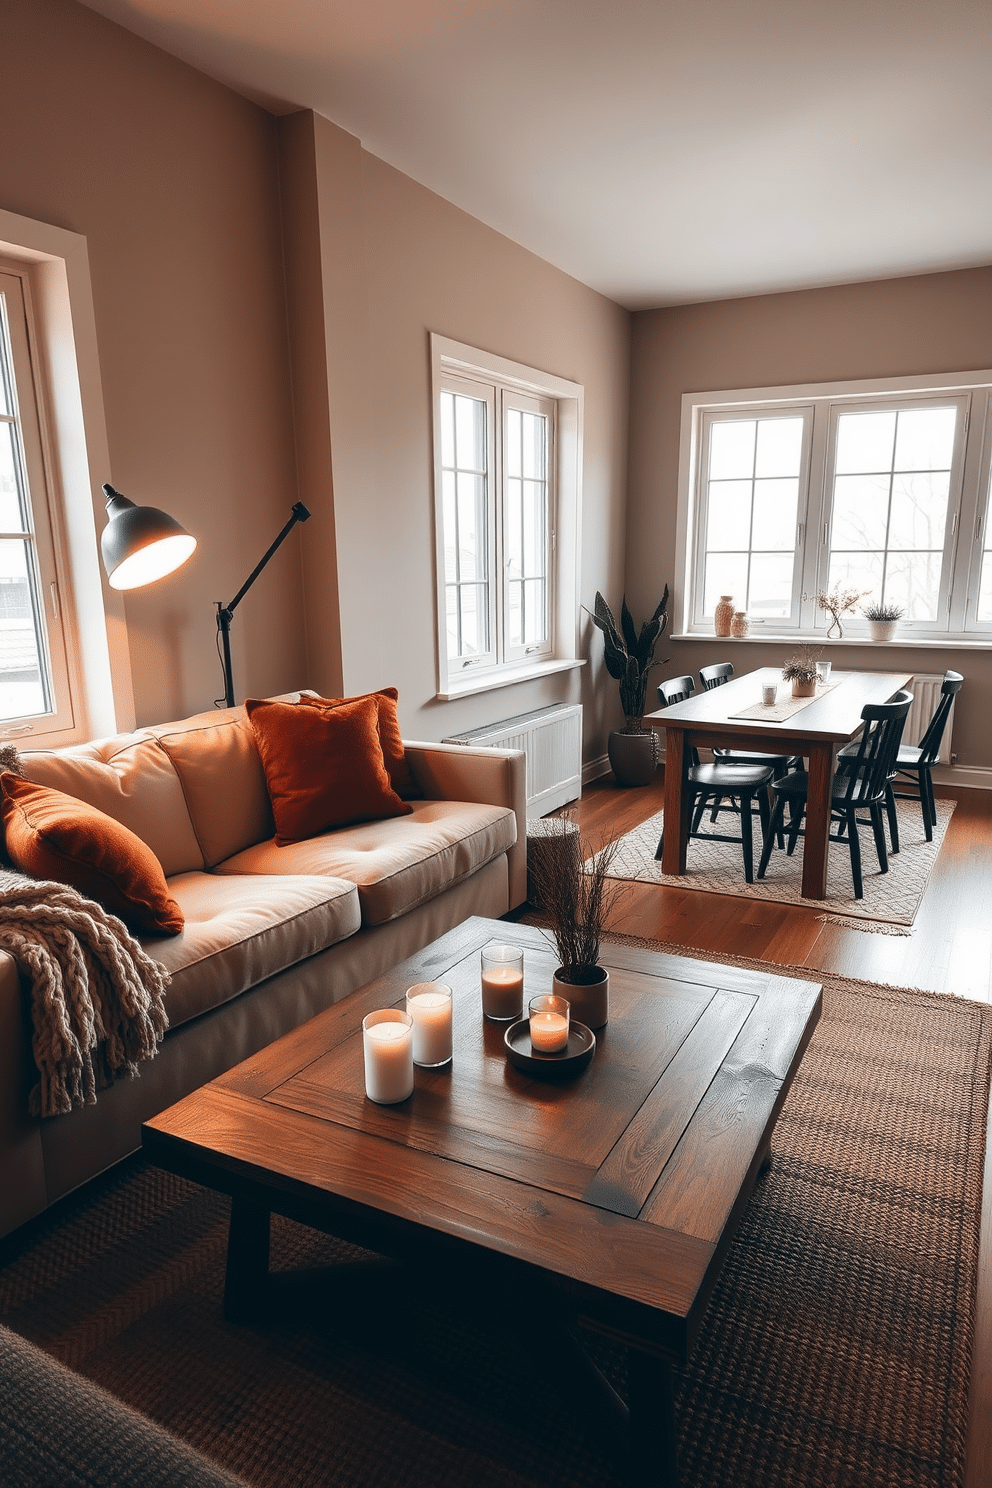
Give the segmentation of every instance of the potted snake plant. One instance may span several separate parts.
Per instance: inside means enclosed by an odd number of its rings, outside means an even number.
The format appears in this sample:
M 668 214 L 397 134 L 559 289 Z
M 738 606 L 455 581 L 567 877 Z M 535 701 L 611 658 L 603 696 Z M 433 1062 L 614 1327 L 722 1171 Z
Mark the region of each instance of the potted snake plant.
M 623 786 L 640 786 L 650 783 L 659 759 L 659 744 L 657 731 L 643 727 L 646 692 L 650 670 L 663 663 L 654 659 L 655 646 L 666 627 L 669 590 L 666 584 L 662 598 L 652 616 L 637 631 L 624 597 L 622 602 L 619 627 L 603 595 L 597 591 L 592 620 L 603 633 L 606 670 L 619 684 L 620 699 L 625 717 L 625 728 L 611 731 L 608 742 L 608 754 L 616 781 Z

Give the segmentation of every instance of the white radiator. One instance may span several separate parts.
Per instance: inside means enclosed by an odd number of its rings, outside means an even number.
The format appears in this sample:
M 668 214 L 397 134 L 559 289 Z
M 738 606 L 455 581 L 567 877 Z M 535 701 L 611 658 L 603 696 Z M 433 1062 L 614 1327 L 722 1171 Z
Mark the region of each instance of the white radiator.
M 528 817 L 539 817 L 581 796 L 582 770 L 582 705 L 552 705 L 533 712 L 513 717 L 448 738 L 441 742 L 521 749 L 526 753 L 526 788 Z
M 907 688 L 913 693 L 914 699 L 907 717 L 902 736 L 903 743 L 915 745 L 919 743 L 940 701 L 943 674 L 915 674 Z M 937 762 L 944 765 L 950 765 L 952 727 L 954 719 L 954 707 L 953 703 L 944 731 Z

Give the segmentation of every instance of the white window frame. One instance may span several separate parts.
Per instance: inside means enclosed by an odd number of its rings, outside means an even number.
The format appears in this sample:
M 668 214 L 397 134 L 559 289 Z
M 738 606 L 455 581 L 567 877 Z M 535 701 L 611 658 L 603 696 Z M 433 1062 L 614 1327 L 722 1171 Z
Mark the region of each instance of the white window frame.
M 478 693 L 583 665 L 578 653 L 579 581 L 578 566 L 582 468 L 583 387 L 575 383 L 433 333 L 430 337 L 432 387 L 437 675 L 437 696 L 445 700 Z M 491 486 L 490 509 L 494 507 L 505 461 L 502 406 L 540 407 L 552 420 L 549 478 L 550 545 L 548 581 L 550 634 L 535 652 L 530 646 L 513 647 L 506 644 L 506 586 L 500 521 L 495 521 L 490 562 L 493 649 L 467 664 L 448 656 L 445 595 L 440 415 L 440 393 L 449 388 L 481 397 L 485 388 L 493 389 L 489 430 Z
M 106 522 L 101 485 L 114 480 L 106 428 L 87 241 L 81 234 L 0 209 L 0 255 L 28 278 L 34 310 L 33 368 L 44 390 L 50 507 L 61 572 L 60 606 L 65 634 L 72 705 L 71 727 L 52 726 L 51 717 L 0 724 L 0 739 L 10 739 L 24 749 L 56 747 L 134 728 L 135 713 L 123 596 L 109 586 L 99 558 L 99 534 Z
M 990 461 L 992 454 L 992 369 L 977 372 L 685 394 L 683 398 L 676 540 L 677 572 L 681 579 L 675 634 L 693 638 L 713 633 L 712 616 L 703 616 L 701 530 L 708 427 L 715 417 L 752 417 L 809 410 L 797 537 L 799 600 L 788 620 L 750 617 L 750 640 L 822 639 L 830 621 L 816 605 L 816 594 L 826 586 L 829 558 L 834 430 L 838 413 L 939 401 L 957 401 L 963 410 L 953 462 L 938 613 L 935 622 L 901 622 L 896 644 L 945 645 L 949 642 L 992 646 L 992 622 L 979 623 L 977 613 L 983 534 L 992 517 Z M 844 618 L 844 638 L 855 643 L 868 639 L 868 624 L 859 613 Z

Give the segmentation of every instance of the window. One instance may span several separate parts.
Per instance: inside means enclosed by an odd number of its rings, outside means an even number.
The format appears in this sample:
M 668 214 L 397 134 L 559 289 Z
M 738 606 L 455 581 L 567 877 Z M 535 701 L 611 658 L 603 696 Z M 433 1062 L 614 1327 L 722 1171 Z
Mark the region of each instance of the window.
M 435 516 L 437 541 L 439 696 L 459 695 L 575 664 L 575 622 L 562 613 L 563 604 L 574 605 L 581 390 L 576 385 L 433 336 L 435 412 Z
M 749 614 L 753 634 L 817 633 L 830 621 L 816 605 L 816 594 L 839 587 L 864 593 L 864 602 L 891 603 L 904 611 L 899 635 L 920 640 L 992 633 L 992 543 L 987 536 L 990 494 L 988 437 L 992 376 L 938 379 L 938 386 L 869 384 L 688 396 L 683 400 L 683 449 L 678 533 L 685 562 L 684 630 L 711 633 L 715 604 L 724 593 Z M 867 623 L 858 613 L 845 619 L 845 635 L 865 635 Z
M 10 266 L 0 265 L 0 735 L 11 736 L 71 727 L 72 717 L 59 579 L 51 517 L 49 483 L 43 441 L 43 425 L 32 344 L 29 287 L 24 276 Z

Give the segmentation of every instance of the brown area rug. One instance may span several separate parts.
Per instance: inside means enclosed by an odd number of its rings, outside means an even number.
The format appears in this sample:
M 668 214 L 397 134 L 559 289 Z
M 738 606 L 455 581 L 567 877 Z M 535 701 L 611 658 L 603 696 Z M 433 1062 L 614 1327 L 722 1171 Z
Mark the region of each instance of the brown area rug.
M 684 1488 L 954 1488 L 963 1481 L 992 1026 L 992 1007 L 826 976 L 823 1015 L 777 1125 L 771 1171 L 760 1181 L 730 1253 L 677 1399 Z M 221 1317 L 227 1200 L 133 1161 L 34 1227 L 0 1270 L 0 1315 L 7 1324 L 256 1485 L 340 1485 L 349 1488 L 524 1488 L 609 1487 L 622 1481 L 617 1466 L 588 1441 L 542 1356 L 540 1319 L 505 1317 L 502 1331 L 415 1301 L 391 1327 L 371 1317 L 333 1328 L 314 1318 L 269 1328 L 231 1327 Z M 281 1219 L 275 1222 L 274 1265 L 289 1266 L 352 1256 L 350 1249 Z M 622 1387 L 622 1358 L 590 1339 L 600 1361 Z

